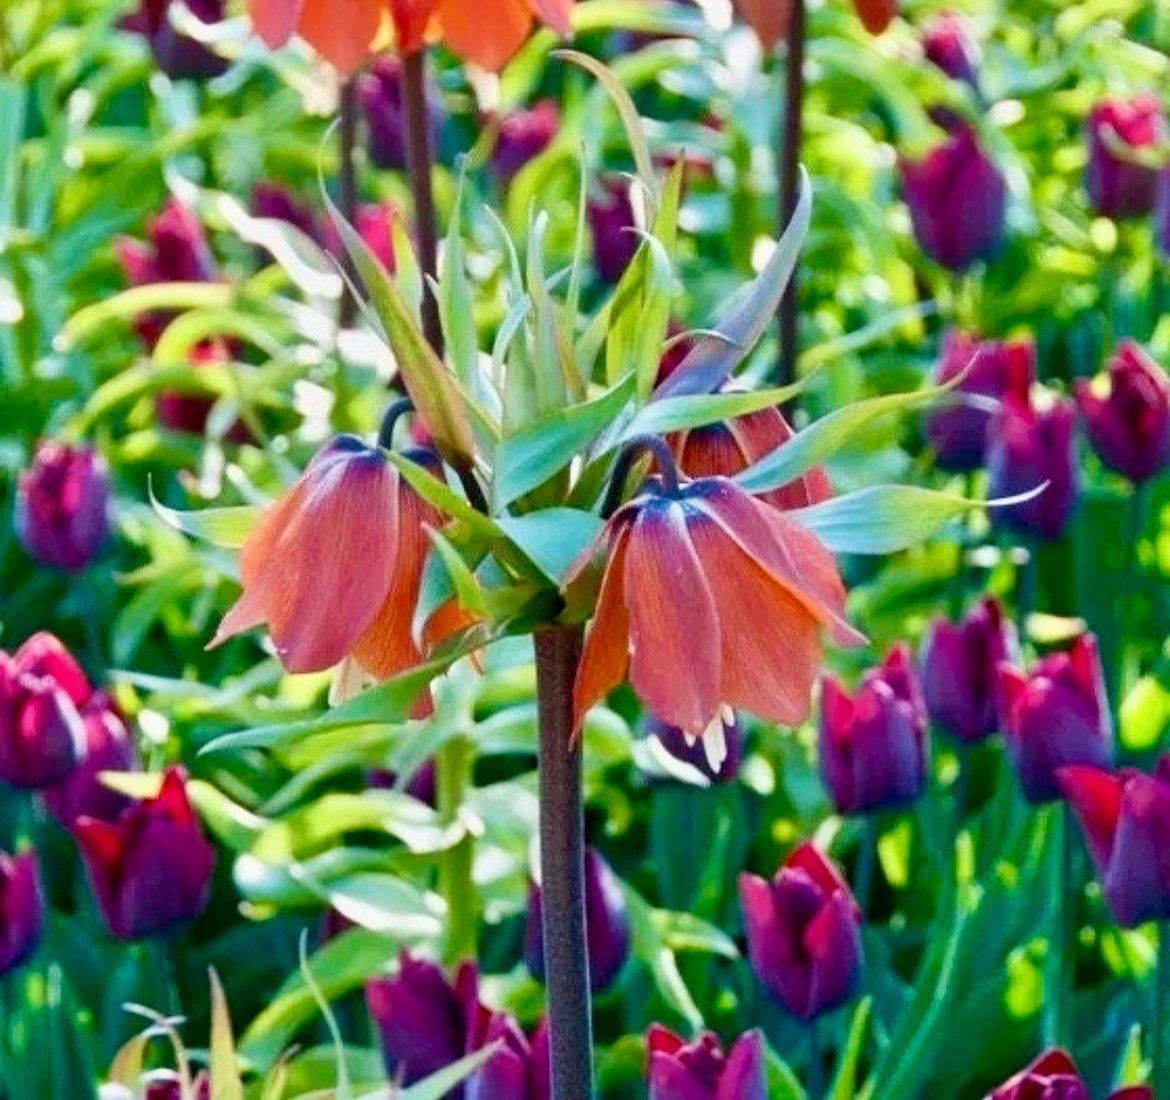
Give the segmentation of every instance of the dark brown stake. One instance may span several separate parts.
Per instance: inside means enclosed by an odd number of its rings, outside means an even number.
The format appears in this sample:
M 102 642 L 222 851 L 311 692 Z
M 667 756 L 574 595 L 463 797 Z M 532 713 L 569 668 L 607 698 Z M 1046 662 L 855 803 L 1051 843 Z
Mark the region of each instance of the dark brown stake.
M 433 154 L 427 107 L 425 51 L 419 50 L 404 57 L 402 65 L 404 102 L 406 118 L 407 156 L 416 227 L 416 241 L 419 263 L 423 272 L 433 278 L 437 278 L 437 229 L 432 184 Z M 424 334 L 440 358 L 443 353 L 443 338 L 437 301 L 428 286 L 423 298 L 422 313 Z
M 585 925 L 583 847 L 582 758 L 580 742 L 573 743 L 573 687 L 582 646 L 582 630 L 578 627 L 556 626 L 539 630 L 534 634 L 539 721 L 540 854 L 543 901 L 543 942 L 550 1032 L 552 1100 L 589 1100 L 593 1097 L 591 1004 Z
M 341 213 L 350 225 L 356 225 L 358 204 L 356 157 L 358 120 L 357 111 L 356 78 L 352 76 L 342 84 L 340 105 L 339 148 L 340 159 L 339 178 L 339 202 Z M 356 315 L 356 301 L 351 293 L 343 292 L 340 303 L 339 323 L 344 327 L 352 326 Z M 356 280 L 351 261 L 346 257 L 345 264 L 351 280 Z
M 786 85 L 779 154 L 780 170 L 779 222 L 778 237 L 788 225 L 795 211 L 799 195 L 799 168 L 801 155 L 805 41 L 805 0 L 794 0 L 786 37 Z M 776 375 L 777 385 L 788 385 L 796 381 L 799 333 L 799 263 L 793 270 L 778 310 L 780 344 Z

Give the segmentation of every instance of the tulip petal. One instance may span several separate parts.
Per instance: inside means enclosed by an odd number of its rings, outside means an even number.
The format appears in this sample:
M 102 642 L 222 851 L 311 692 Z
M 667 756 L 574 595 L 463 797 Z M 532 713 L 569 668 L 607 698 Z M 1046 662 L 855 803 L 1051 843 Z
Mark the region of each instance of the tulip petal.
M 286 44 L 295 32 L 306 0 L 249 0 L 248 6 L 249 16 L 256 32 L 270 49 L 276 49 Z
M 1067 766 L 1058 770 L 1058 780 L 1065 796 L 1071 804 L 1081 824 L 1092 856 L 1099 873 L 1103 874 L 1108 865 L 1121 812 L 1124 778 L 1101 769 L 1082 766 Z
M 594 617 L 586 637 L 574 687 L 574 728 L 579 730 L 586 712 L 625 679 L 629 664 L 629 622 L 625 601 L 625 566 L 630 527 L 625 525 L 617 532 L 604 574 Z
M 382 0 L 304 0 L 298 29 L 301 36 L 332 64 L 342 77 L 350 76 L 366 58 L 380 27 L 383 10 Z
M 767 1092 L 764 1057 L 764 1042 L 762 1033 L 756 1028 L 739 1037 L 729 1052 L 723 1074 L 716 1092 L 715 1100 L 765 1100 Z
M 496 0 L 489 13 L 485 13 L 482 0 L 439 0 L 436 19 L 443 42 L 463 59 L 490 71 L 498 71 L 515 54 L 527 35 L 532 21 L 532 14 L 526 0 Z
M 539 19 L 563 38 L 570 38 L 573 34 L 571 20 L 572 0 L 532 0 L 532 5 Z

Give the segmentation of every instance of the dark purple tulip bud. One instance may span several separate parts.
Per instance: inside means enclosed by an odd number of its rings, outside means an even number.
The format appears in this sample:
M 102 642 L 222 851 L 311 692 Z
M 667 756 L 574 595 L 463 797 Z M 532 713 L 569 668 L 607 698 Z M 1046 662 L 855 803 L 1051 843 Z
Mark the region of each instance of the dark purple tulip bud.
M 1001 247 L 1005 230 L 1007 187 L 1002 171 L 979 146 L 975 133 L 969 127 L 959 126 L 921 161 L 903 160 L 901 165 L 904 197 L 909 207 L 914 234 L 924 253 L 936 262 L 954 272 L 964 271 L 977 261 L 991 259 Z
M 368 71 L 359 79 L 358 94 L 368 128 L 370 158 L 378 168 L 404 170 L 407 166 L 407 138 L 401 60 L 394 55 L 380 55 L 370 66 Z M 443 122 L 440 93 L 433 87 L 426 96 L 431 147 L 437 147 Z
M 1018 648 L 1016 629 L 995 599 L 986 598 L 973 607 L 964 620 L 955 625 L 940 618 L 933 621 L 925 637 L 920 658 L 921 683 L 927 711 L 933 722 L 961 742 L 968 744 L 980 741 L 999 728 L 996 670 L 1001 663 L 1017 660 Z
M 595 267 L 600 278 L 607 283 L 616 284 L 637 251 L 640 241 L 635 229 L 636 219 L 630 196 L 630 182 L 624 178 L 611 176 L 600 180 L 599 190 L 588 198 L 586 212 L 593 239 Z
M 984 1100 L 1090 1100 L 1090 1095 L 1071 1057 L 1062 1049 L 1050 1048 L 1023 1070 L 988 1095 Z M 1130 1086 L 1112 1092 L 1104 1100 L 1154 1100 L 1153 1092 L 1148 1086 Z
M 500 119 L 498 136 L 491 155 L 492 168 L 501 179 L 509 181 L 529 162 L 546 149 L 552 142 L 560 126 L 560 116 L 556 101 L 544 98 L 528 110 L 519 108 Z
M 989 425 L 986 464 L 988 472 L 988 497 L 1005 497 L 1031 491 L 1047 483 L 1042 491 L 1027 501 L 989 510 L 993 527 L 1046 541 L 1058 538 L 1064 530 L 1075 506 L 1080 485 L 1075 442 L 1075 404 L 1070 400 L 1060 400 L 1042 412 L 1031 403 L 1012 399 L 1004 401 Z
M 1102 392 L 1094 382 L 1082 381 L 1077 384 L 1076 397 L 1091 445 L 1103 463 L 1138 485 L 1146 482 L 1170 466 L 1170 380 L 1163 369 L 1135 341 L 1127 340 L 1120 344 L 1108 366 L 1108 387 Z
M 121 22 L 123 29 L 143 35 L 147 40 L 159 69 L 174 79 L 207 79 L 221 74 L 227 70 L 228 63 L 195 38 L 178 32 L 171 23 L 169 12 L 169 0 L 141 0 L 139 9 Z M 226 18 L 226 0 L 186 0 L 186 5 L 192 14 L 204 23 L 216 23 Z
M 1096 642 L 1092 635 L 1084 635 L 1076 640 L 1069 652 L 1053 654 L 1038 661 L 1029 675 L 1009 664 L 1000 664 L 998 673 L 1000 704 L 1005 740 L 1026 800 L 1037 805 L 1062 797 L 1056 770 L 1066 765 L 1084 765 L 1105 768 L 1111 763 L 1113 738 L 1111 719 Z
M 453 985 L 438 966 L 428 961 L 414 958 L 404 950 L 397 976 L 373 979 L 366 986 L 367 1007 L 379 1033 L 388 1075 L 407 1087 L 449 1065 L 479 1046 L 471 1046 L 477 1032 L 486 1031 L 491 1014 L 479 1004 L 478 977 L 474 963 L 465 963 L 458 967 Z
M 631 937 L 626 901 L 620 882 L 609 866 L 596 850 L 588 848 L 584 858 L 586 927 L 591 989 L 596 992 L 606 989 L 616 980 L 629 956 Z M 544 981 L 544 962 L 542 932 L 543 907 L 541 889 L 533 884 L 529 891 L 525 946 L 526 963 L 537 980 Z
M 795 848 L 770 882 L 749 873 L 740 874 L 739 885 L 749 956 L 755 975 L 767 991 L 799 1019 L 807 1022 L 847 1001 L 857 988 L 861 971 L 861 912 L 838 870 L 808 841 Z
M 827 675 L 823 681 L 819 730 L 819 756 L 822 779 L 839 813 L 860 814 L 911 804 L 921 795 L 925 782 L 928 756 L 927 717 L 908 645 L 896 645 L 883 664 L 865 673 L 855 697 L 850 697 L 833 676 Z
M 968 373 L 947 398 L 947 402 L 928 413 L 925 427 L 927 440 L 934 451 L 936 466 L 948 472 L 967 472 L 980 468 L 983 462 L 987 431 L 992 414 L 981 399 L 1003 400 L 1013 398 L 1026 401 L 1035 375 L 1035 351 L 1030 340 L 982 340 L 976 335 L 952 329 L 945 334 L 935 374 L 936 383 L 942 384 Z
M 84 758 L 63 780 L 43 791 L 44 801 L 51 813 L 69 829 L 80 817 L 87 817 L 114 823 L 130 804 L 130 799 L 105 785 L 99 777 L 105 771 L 129 771 L 137 768 L 137 758 L 132 737 L 116 707 L 106 694 L 99 692 L 93 695 L 81 710 L 85 744 Z
M 1148 215 L 1154 207 L 1158 180 L 1158 169 L 1135 159 L 1144 151 L 1148 152 L 1166 140 L 1167 132 L 1161 104 L 1153 94 L 1142 94 L 1128 100 L 1109 98 L 1098 102 L 1090 112 L 1087 123 L 1089 151 L 1086 185 L 1093 208 L 1098 214 L 1117 219 Z
M 926 58 L 951 78 L 977 87 L 981 56 L 980 49 L 969 21 L 960 13 L 944 10 L 935 15 L 923 32 L 923 48 Z
M 281 184 L 270 181 L 262 181 L 254 184 L 251 195 L 251 211 L 254 217 L 282 221 L 295 227 L 311 239 L 316 240 L 319 235 L 315 216 L 312 209 Z
M 736 715 L 730 711 L 723 716 L 723 755 L 712 757 L 711 750 L 714 743 L 711 738 L 691 739 L 680 729 L 663 722 L 650 715 L 647 721 L 647 737 L 657 743 L 658 748 L 669 756 L 695 769 L 713 784 L 725 784 L 735 780 L 742 762 L 743 750 L 743 738 Z
M 115 823 L 84 817 L 76 821 L 73 828 L 98 906 L 110 933 L 120 940 L 137 940 L 165 933 L 201 914 L 207 905 L 216 851 L 206 838 L 188 799 L 183 769 L 168 768 L 157 796 L 133 804 Z
M 393 275 L 396 268 L 392 231 L 396 213 L 393 205 L 386 203 L 370 203 L 361 205 L 356 214 L 354 228 L 359 236 L 387 271 Z M 326 250 L 339 260 L 344 260 L 347 251 L 331 218 L 323 226 L 323 243 Z
M 649 1100 L 766 1100 L 767 1090 L 763 1035 L 756 1029 L 741 1035 L 726 1054 L 714 1033 L 706 1032 L 690 1043 L 661 1025 L 652 1024 L 647 1034 Z
M 157 1071 L 146 1084 L 144 1092 L 144 1100 L 185 1100 L 185 1095 L 182 1089 L 182 1081 L 178 1074 L 171 1071 Z M 193 1083 L 193 1100 L 211 1100 L 211 1081 L 207 1071 L 198 1073 Z
M 93 690 L 86 675 L 73 657 L 56 636 L 47 632 L 38 632 L 23 642 L 14 657 L 20 671 L 51 680 L 64 691 L 76 707 L 81 708 L 90 700 Z
M 10 659 L 0 653 L 0 780 L 20 789 L 39 789 L 58 782 L 70 773 L 83 757 L 85 749 L 84 728 L 76 707 L 65 690 L 48 677 L 22 671 L 19 655 Z
M 1158 192 L 1155 213 L 1154 235 L 1156 244 L 1163 256 L 1170 257 L 1170 166 L 1166 166 L 1159 174 Z
M 433 807 L 437 807 L 437 785 L 436 762 L 433 757 L 428 759 L 411 774 L 403 789 L 410 796 Z M 371 788 L 387 790 L 395 788 L 398 782 L 397 773 L 384 769 L 372 769 L 367 772 L 367 783 Z
M 30 556 L 43 565 L 71 572 L 83 570 L 93 561 L 110 533 L 110 481 L 105 463 L 92 447 L 70 445 L 46 439 L 38 444 L 31 467 L 20 476 L 15 505 L 15 529 L 18 538 Z
M 30 850 L 14 856 L 0 852 L 0 977 L 25 963 L 35 952 L 43 935 L 45 906 L 36 853 Z
M 1129 768 L 1113 772 L 1088 766 L 1070 766 L 1060 769 L 1057 777 L 1062 791 L 1078 818 L 1107 903 L 1116 923 L 1128 929 L 1150 920 L 1170 920 L 1170 755 L 1162 755 L 1152 776 Z
M 463 1100 L 551 1100 L 549 1037 L 547 1023 L 543 1020 L 530 1039 L 526 1037 L 514 1019 L 503 1013 L 492 1013 L 480 1040 L 475 1042 L 475 1049 L 498 1042 L 503 1045 L 493 1057 L 466 1080 L 463 1089 Z

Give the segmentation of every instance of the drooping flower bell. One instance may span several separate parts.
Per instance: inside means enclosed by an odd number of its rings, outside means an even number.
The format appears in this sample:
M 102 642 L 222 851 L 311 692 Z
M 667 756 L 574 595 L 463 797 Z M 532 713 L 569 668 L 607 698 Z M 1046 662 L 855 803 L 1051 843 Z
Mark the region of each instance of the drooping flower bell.
M 110 534 L 111 491 L 109 474 L 105 462 L 92 447 L 45 440 L 38 444 L 30 467 L 20 476 L 16 496 L 14 522 L 17 537 L 31 557 L 43 565 L 70 572 L 82 571 L 93 561 Z
M 1158 180 L 1158 169 L 1137 160 L 1143 151 L 1149 152 L 1167 138 L 1167 129 L 1162 107 L 1157 97 L 1151 94 L 1141 94 L 1130 99 L 1108 98 L 1097 103 L 1088 115 L 1087 128 L 1089 150 L 1086 184 L 1092 206 L 1100 215 L 1120 219 L 1148 215 L 1154 207 Z
M 1035 350 L 1031 340 L 983 340 L 974 334 L 951 328 L 944 336 L 933 380 L 938 384 L 945 384 L 966 373 L 948 396 L 947 403 L 931 410 L 925 421 L 926 438 L 935 454 L 935 463 L 941 469 L 952 472 L 968 472 L 979 468 L 983 463 L 988 425 L 992 418 L 992 409 L 984 406 L 983 398 L 997 401 L 1011 398 L 1026 401 L 1035 375 Z
M 1005 617 L 1001 605 L 993 598 L 985 598 L 975 605 L 961 622 L 955 625 L 939 617 L 931 623 L 924 640 L 920 657 L 921 680 L 926 708 L 933 722 L 961 742 L 968 744 L 979 742 L 1000 727 L 996 672 L 1000 663 L 1014 661 L 1019 650 L 1015 625 Z
M 862 958 L 860 909 L 838 871 L 811 842 L 804 842 L 788 856 L 771 882 L 746 872 L 739 877 L 739 889 L 750 961 L 755 975 L 768 992 L 800 1020 L 808 1021 L 845 1003 L 855 992 L 860 978 Z
M 188 798 L 182 769 L 171 767 L 164 774 L 158 796 L 134 803 L 113 823 L 83 816 L 72 826 L 100 912 L 111 934 L 120 940 L 137 940 L 164 934 L 200 915 L 207 905 L 216 851 L 206 837 Z
M 502 116 L 499 122 L 497 137 L 491 153 L 491 166 L 496 175 L 504 181 L 509 181 L 528 163 L 550 146 L 560 127 L 560 113 L 555 100 L 542 99 L 529 109 L 516 109 Z
M 198 40 L 176 30 L 170 19 L 170 0 L 140 0 L 139 8 L 120 23 L 123 29 L 140 34 L 146 38 L 159 69 L 173 79 L 205 79 L 217 76 L 226 71 L 229 64 Z M 186 0 L 186 5 L 192 15 L 205 23 L 216 23 L 226 18 L 226 0 Z
M 1136 484 L 1142 484 L 1164 471 L 1170 464 L 1170 382 L 1165 371 L 1133 340 L 1121 342 L 1109 364 L 1107 389 L 1102 393 L 1095 382 L 1083 380 L 1077 383 L 1076 398 L 1091 445 L 1101 461 Z
M 1026 800 L 1036 805 L 1061 798 L 1058 770 L 1065 765 L 1083 765 L 1106 768 L 1111 764 L 1113 736 L 1110 712 L 1095 638 L 1088 634 L 1080 636 L 1067 653 L 1056 653 L 1039 660 L 1029 674 L 1009 664 L 1000 664 L 998 674 L 1000 703 L 1005 741 Z
M 1063 1049 L 1051 1048 L 1043 1053 L 1028 1066 L 989 1094 L 984 1100 L 1090 1100 L 1090 1095 L 1073 1060 Z M 1104 1100 L 1154 1100 L 1152 1090 L 1145 1086 L 1130 1086 L 1110 1093 Z
M 788 31 L 793 11 L 793 0 L 734 0 L 734 7 L 737 14 L 754 32 L 764 54 L 770 54 L 784 37 Z
M 69 829 L 81 816 L 114 823 L 130 804 L 130 799 L 106 785 L 100 778 L 102 772 L 135 770 L 137 757 L 132 736 L 111 699 L 103 692 L 95 692 L 83 705 L 80 712 L 85 746 L 84 757 L 62 780 L 43 791 L 45 804 L 53 815 Z
M 1152 775 L 1127 768 L 1114 772 L 1088 766 L 1069 766 L 1058 770 L 1059 785 L 1078 818 L 1109 909 L 1119 926 L 1130 928 L 1149 920 L 1170 920 L 1170 756 L 1163 755 Z
M 1058 400 L 1043 410 L 1030 401 L 1006 399 L 989 424 L 986 459 L 989 497 L 1005 497 L 1029 492 L 1043 485 L 1043 490 L 1029 499 L 990 510 L 992 526 L 1026 537 L 1049 541 L 1057 538 L 1063 533 L 1076 504 L 1079 488 L 1079 472 L 1075 442 L 1075 404 L 1070 400 Z
M 13 856 L 0 851 L 0 978 L 29 960 L 39 945 L 44 931 L 45 903 L 36 852 L 32 849 Z
M 594 265 L 600 279 L 608 284 L 616 284 L 638 250 L 640 239 L 635 231 L 636 219 L 630 196 L 630 182 L 622 177 L 610 176 L 601 179 L 595 192 L 587 197 L 586 214 L 592 236 Z
M 616 980 L 628 959 L 631 945 L 631 931 L 625 897 L 619 880 L 603 857 L 594 848 L 587 848 L 584 857 L 585 917 L 590 984 L 593 992 L 599 992 L 609 987 Z M 543 896 L 539 886 L 533 883 L 529 888 L 525 941 L 525 958 L 529 971 L 540 981 L 544 981 L 543 918 Z
M 788 515 L 752 497 L 727 478 L 703 478 L 679 485 L 670 455 L 661 440 L 652 441 L 662 475 L 649 478 L 638 494 L 610 517 L 596 541 L 570 571 L 566 584 L 571 588 L 581 579 L 599 545 L 606 549 L 606 563 L 593 621 L 587 634 L 574 691 L 575 724 L 578 730 L 587 710 L 627 677 L 650 712 L 694 741 L 705 737 L 721 744 L 727 712 L 740 708 L 777 722 L 796 726 L 808 716 L 811 688 L 820 666 L 822 626 L 841 644 L 856 644 L 863 639 L 845 620 L 845 591 L 832 555 L 810 530 Z
M 441 518 L 398 474 L 381 450 L 349 434 L 336 437 L 317 453 L 300 479 L 263 513 L 243 545 L 239 562 L 243 593 L 221 622 L 211 645 L 266 623 L 279 659 L 290 672 L 322 671 L 351 658 L 362 672 L 376 679 L 387 679 L 421 662 L 423 656 L 412 632 L 412 622 L 429 543 L 424 526 L 441 527 Z M 433 452 L 416 450 L 407 455 L 424 465 L 438 467 Z M 429 625 L 427 640 L 434 640 L 435 631 L 452 623 L 438 613 Z
M 911 804 L 923 793 L 928 759 L 927 717 L 909 648 L 905 643 L 893 647 L 883 664 L 865 673 L 855 697 L 851 697 L 830 674 L 823 679 L 819 731 L 819 754 L 821 777 L 839 813 L 860 814 Z
M 937 13 L 924 28 L 922 37 L 923 51 L 926 58 L 949 77 L 968 84 L 973 88 L 978 88 L 981 52 L 972 27 L 967 18 L 960 13 L 948 9 Z
M 726 1054 L 713 1032 L 705 1032 L 690 1043 L 661 1024 L 652 1024 L 647 1034 L 649 1100 L 767 1100 L 767 1086 L 763 1035 L 758 1029 L 741 1034 Z
M 964 272 L 977 261 L 991 259 L 999 250 L 1004 237 L 1007 193 L 1005 177 L 999 167 L 980 146 L 975 133 L 969 126 L 961 125 L 920 161 L 902 160 L 901 165 L 904 198 L 909 208 L 913 232 L 924 253 L 940 265 L 954 272 Z
M 19 650 L 12 658 L 0 653 L 0 781 L 20 789 L 39 789 L 55 784 L 70 774 L 85 755 L 85 740 L 83 722 L 67 687 L 60 684 L 50 675 L 31 669 L 24 650 Z
M 743 737 L 737 717 L 733 711 L 723 715 L 722 743 L 712 743 L 711 737 L 696 741 L 687 737 L 679 728 L 660 721 L 651 714 L 647 716 L 647 738 L 654 743 L 654 749 L 695 769 L 713 784 L 728 784 L 736 778 L 743 758 Z

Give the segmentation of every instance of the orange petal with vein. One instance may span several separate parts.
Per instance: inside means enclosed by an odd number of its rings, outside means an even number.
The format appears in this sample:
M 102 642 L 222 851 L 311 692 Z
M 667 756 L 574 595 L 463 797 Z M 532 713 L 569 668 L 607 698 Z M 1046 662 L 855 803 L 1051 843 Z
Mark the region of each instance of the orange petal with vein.
M 595 615 L 586 637 L 574 687 L 574 728 L 578 730 L 588 710 L 622 682 L 627 672 L 629 660 L 629 623 L 625 603 L 625 566 L 630 527 L 621 527 L 614 539 L 602 582 Z

